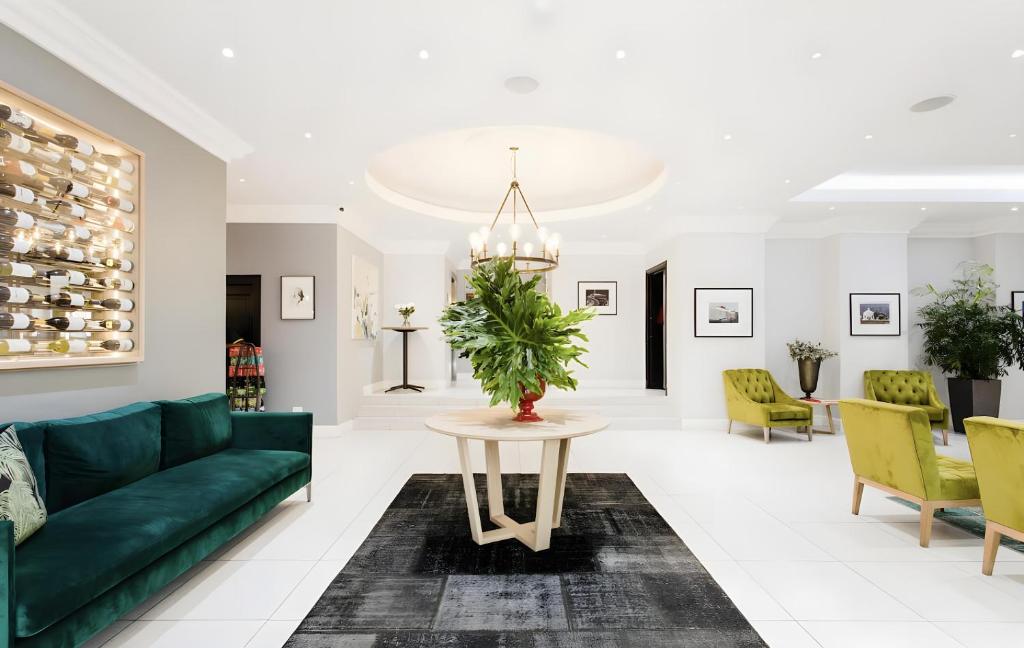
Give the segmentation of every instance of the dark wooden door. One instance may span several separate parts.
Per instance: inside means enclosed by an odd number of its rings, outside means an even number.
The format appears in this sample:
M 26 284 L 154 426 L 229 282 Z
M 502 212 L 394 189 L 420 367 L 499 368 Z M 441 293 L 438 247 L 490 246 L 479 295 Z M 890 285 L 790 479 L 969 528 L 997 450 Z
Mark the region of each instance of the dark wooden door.
M 261 344 L 260 335 L 261 313 L 261 275 L 227 275 L 226 282 L 226 342 L 231 343 L 240 339 L 257 345 Z
M 667 338 L 666 312 L 667 296 L 667 261 L 647 270 L 646 276 L 646 388 L 651 389 L 667 390 L 667 359 L 666 354 Z

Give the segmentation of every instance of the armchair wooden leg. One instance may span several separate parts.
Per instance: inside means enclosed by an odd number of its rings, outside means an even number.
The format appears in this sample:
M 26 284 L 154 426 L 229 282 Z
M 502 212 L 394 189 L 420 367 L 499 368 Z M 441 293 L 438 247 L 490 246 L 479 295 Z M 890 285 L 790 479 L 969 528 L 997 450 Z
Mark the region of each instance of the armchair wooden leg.
M 731 434 L 732 426 L 733 426 L 733 422 L 731 419 L 728 422 L 727 434 Z
M 930 542 L 932 530 L 932 525 L 934 517 L 934 507 L 927 502 L 922 502 L 920 506 L 921 511 L 920 524 L 920 546 L 927 548 Z
M 764 436 L 764 441 L 769 444 L 771 437 L 771 428 L 769 427 L 765 427 L 763 428 Z
M 804 429 L 807 435 L 808 439 L 809 442 L 814 440 L 813 439 L 813 430 L 811 425 L 809 425 L 804 427 Z
M 859 515 L 859 511 L 861 504 L 864 487 L 864 483 L 857 477 L 855 477 L 852 505 L 852 515 Z
M 994 529 L 990 524 L 986 524 L 986 528 L 984 542 L 984 549 L 982 571 L 983 575 L 991 576 L 993 572 L 996 556 L 1000 543 L 1001 534 Z
M 949 446 L 948 429 L 944 428 L 943 428 L 942 431 L 943 445 L 945 446 Z

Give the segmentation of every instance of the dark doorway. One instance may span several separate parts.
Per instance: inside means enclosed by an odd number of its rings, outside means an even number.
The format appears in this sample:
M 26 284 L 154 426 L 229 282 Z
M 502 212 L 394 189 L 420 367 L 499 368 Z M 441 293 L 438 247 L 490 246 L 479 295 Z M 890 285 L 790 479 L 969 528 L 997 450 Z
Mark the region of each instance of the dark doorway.
M 667 391 L 666 334 L 667 270 L 666 261 L 646 271 L 646 388 L 651 389 L 658 389 Z
M 231 343 L 240 339 L 257 345 L 261 344 L 260 335 L 261 313 L 261 275 L 227 275 L 226 282 L 226 343 Z

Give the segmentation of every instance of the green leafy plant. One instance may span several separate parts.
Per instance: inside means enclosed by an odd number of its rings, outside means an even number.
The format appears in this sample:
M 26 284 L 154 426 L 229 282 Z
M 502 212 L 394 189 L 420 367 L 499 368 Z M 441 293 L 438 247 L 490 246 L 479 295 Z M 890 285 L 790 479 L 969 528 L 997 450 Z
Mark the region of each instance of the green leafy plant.
M 819 361 L 837 356 L 836 352 L 824 348 L 820 342 L 816 343 L 807 342 L 797 339 L 787 343 L 790 357 L 795 361 L 803 359 L 815 361 Z
M 934 300 L 917 310 L 921 321 L 917 324 L 924 332 L 923 359 L 926 364 L 937 367 L 945 374 L 958 378 L 975 379 L 995 379 L 1006 375 L 1008 366 L 1018 366 L 1024 370 L 1024 319 L 1007 306 L 996 306 L 996 291 L 998 286 L 993 279 L 994 269 L 986 264 L 970 261 L 959 264 L 959 277 L 954 279 L 949 289 L 939 290 L 930 284 L 914 289 L 913 294 L 920 296 L 930 296 Z
M 468 280 L 474 292 L 474 298 L 448 305 L 439 320 L 448 342 L 467 356 L 484 391 L 490 395 L 491 407 L 505 401 L 515 408 L 521 397 L 520 383 L 529 391 L 540 393 L 540 379 L 553 387 L 575 390 L 577 383 L 567 365 L 574 362 L 586 367 L 580 358 L 587 350 L 573 340 L 588 341 L 579 325 L 595 316 L 592 309 L 580 309 L 564 312 L 536 287 L 540 279 L 539 275 L 524 281 L 510 259 L 499 259 L 478 266 Z

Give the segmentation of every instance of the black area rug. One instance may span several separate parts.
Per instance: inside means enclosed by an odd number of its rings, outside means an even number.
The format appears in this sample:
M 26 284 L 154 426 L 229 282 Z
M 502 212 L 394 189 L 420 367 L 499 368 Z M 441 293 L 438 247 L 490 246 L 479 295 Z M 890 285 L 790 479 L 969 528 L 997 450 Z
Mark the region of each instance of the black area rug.
M 365 541 L 290 638 L 285 648 L 750 648 L 767 646 L 731 601 L 625 474 L 568 474 L 562 525 L 553 531 L 550 550 L 535 553 L 514 539 L 480 546 L 470 538 L 461 475 L 413 475 Z M 505 513 L 520 521 L 533 520 L 537 475 L 504 475 Z M 485 528 L 493 528 L 487 520 L 484 475 L 476 475 Z

